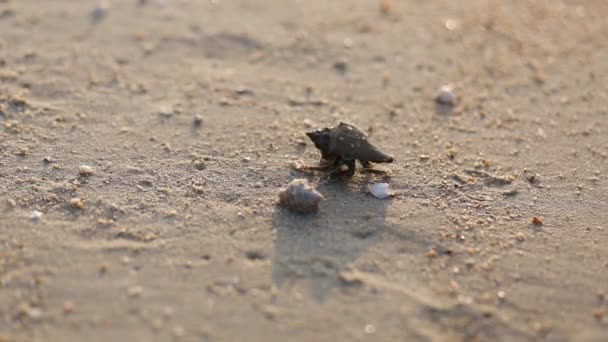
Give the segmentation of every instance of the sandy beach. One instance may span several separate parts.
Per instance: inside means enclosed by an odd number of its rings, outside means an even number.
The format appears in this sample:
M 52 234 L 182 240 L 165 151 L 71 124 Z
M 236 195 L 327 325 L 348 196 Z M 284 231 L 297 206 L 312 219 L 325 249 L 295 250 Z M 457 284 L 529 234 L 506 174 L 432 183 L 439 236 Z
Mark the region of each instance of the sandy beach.
M 604 0 L 434 0 L 332 0 L 224 0 L 72 1 L 0 0 L 0 341 L 608 341 L 608 3 Z M 357 171 L 351 180 L 298 170 L 294 165 L 319 163 L 320 154 L 304 133 L 342 121 L 355 125 L 396 161 L 373 166 L 385 174 Z M 294 179 L 306 179 L 325 197 L 317 214 L 297 214 L 278 204 L 277 193 Z M 395 196 L 381 200 L 368 193 L 369 184 L 388 183 Z M 451 89 L 455 105 L 439 105 L 435 98 L 444 85 Z

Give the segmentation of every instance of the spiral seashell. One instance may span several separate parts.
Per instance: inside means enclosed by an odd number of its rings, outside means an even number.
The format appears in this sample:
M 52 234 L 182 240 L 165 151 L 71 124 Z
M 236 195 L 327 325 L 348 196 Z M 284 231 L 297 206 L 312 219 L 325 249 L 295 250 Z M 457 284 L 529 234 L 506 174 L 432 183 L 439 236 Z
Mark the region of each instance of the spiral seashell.
M 324 196 L 315 190 L 306 179 L 295 179 L 284 189 L 283 189 L 278 193 L 280 204 L 281 204 L 298 213 L 314 213 L 318 212 L 320 203 L 324 200 Z

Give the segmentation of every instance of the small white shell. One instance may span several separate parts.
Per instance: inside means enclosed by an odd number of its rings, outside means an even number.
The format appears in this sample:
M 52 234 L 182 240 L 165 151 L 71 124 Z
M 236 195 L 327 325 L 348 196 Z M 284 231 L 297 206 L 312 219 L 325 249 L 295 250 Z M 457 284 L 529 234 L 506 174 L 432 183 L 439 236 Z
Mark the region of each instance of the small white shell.
M 303 213 L 313 213 L 318 211 L 320 203 L 324 200 L 323 195 L 316 191 L 309 183 L 307 179 L 295 179 L 284 189 L 279 192 L 279 199 L 281 204 L 296 212 Z
M 438 104 L 450 106 L 454 106 L 456 103 L 456 98 L 450 86 L 442 86 L 439 91 L 435 99 Z
M 394 194 L 389 188 L 389 184 L 387 183 L 377 183 L 373 184 L 368 184 L 368 189 L 373 196 L 379 199 L 385 199 L 394 196 Z

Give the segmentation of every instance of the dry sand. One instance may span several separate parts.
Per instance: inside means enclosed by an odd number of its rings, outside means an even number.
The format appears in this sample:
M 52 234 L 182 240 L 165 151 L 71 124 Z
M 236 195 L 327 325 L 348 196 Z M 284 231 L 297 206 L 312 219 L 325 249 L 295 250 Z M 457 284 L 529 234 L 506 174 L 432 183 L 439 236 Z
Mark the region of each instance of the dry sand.
M 608 288 L 608 21 L 608 4 L 605 0 L 317 1 L 278 0 L 148 1 L 0 0 L 0 341 L 203 341 L 354 341 L 608 341 L 608 306 L 603 297 Z M 396 158 L 389 177 L 358 173 L 348 182 L 293 170 L 292 162 L 317 163 L 319 155 L 303 133 L 312 128 L 334 125 L 344 119 L 368 131 L 371 140 Z M 308 178 L 326 198 L 318 215 L 301 216 L 276 205 L 278 190 L 296 178 Z M 401 196 L 381 201 L 367 194 L 368 183 L 386 180 Z M 436 107 L 433 99 L 442 85 L 451 85 L 459 99 L 454 109 Z

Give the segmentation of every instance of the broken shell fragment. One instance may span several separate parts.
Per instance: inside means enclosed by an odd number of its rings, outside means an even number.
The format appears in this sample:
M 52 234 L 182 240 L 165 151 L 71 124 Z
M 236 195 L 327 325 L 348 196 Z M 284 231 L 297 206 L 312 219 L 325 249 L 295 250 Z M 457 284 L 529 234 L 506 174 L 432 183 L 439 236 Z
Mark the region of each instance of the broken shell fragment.
M 385 199 L 394 196 L 394 192 L 390 190 L 389 185 L 388 183 L 373 183 L 375 184 L 370 184 L 368 185 L 368 189 L 373 196 L 379 199 Z
M 320 203 L 324 200 L 323 195 L 316 191 L 309 183 L 307 179 L 295 179 L 284 189 L 279 192 L 279 199 L 281 204 L 296 212 L 303 213 L 313 213 L 318 212 Z

